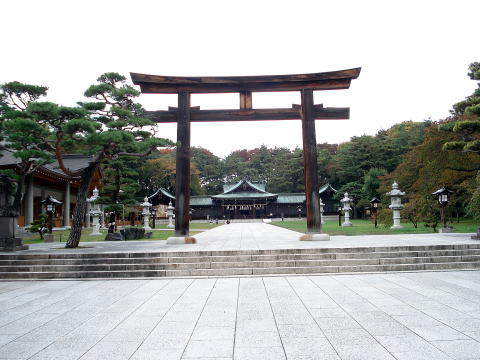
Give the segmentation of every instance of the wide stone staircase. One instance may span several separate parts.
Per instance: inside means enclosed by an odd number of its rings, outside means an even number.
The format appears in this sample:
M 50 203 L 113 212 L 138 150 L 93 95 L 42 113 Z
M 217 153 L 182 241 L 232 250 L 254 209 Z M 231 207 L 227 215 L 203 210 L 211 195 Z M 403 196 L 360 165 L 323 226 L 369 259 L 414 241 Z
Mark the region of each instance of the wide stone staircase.
M 445 270 L 454 269 L 480 269 L 480 244 L 474 244 L 418 246 L 366 247 L 338 248 L 292 249 L 219 251 L 161 252 L 96 253 L 18 254 L 0 254 L 0 279 L 58 279 L 81 278 L 135 278 L 158 277 L 227 276 L 265 275 L 274 274 L 309 274 L 332 273 Z

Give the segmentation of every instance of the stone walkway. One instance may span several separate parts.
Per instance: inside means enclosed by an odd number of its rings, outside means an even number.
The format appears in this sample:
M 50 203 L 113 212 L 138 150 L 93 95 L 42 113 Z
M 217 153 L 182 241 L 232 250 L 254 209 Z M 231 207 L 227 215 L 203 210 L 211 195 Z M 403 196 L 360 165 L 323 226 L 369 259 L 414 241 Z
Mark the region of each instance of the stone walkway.
M 471 234 L 460 233 L 448 234 L 420 234 L 348 236 L 332 236 L 330 241 L 324 242 L 299 241 L 300 233 L 269 224 L 259 223 L 233 223 L 228 225 L 223 225 L 196 235 L 197 244 L 166 245 L 166 241 L 135 241 L 113 242 L 91 242 L 80 244 L 86 248 L 80 249 L 68 250 L 58 243 L 43 243 L 30 245 L 30 249 L 19 253 L 69 252 L 137 252 L 190 251 L 271 249 L 306 248 L 328 247 L 333 248 L 416 245 L 428 245 L 480 243 L 470 239 Z
M 16 281 L 0 283 L 0 359 L 116 359 L 146 360 L 151 359 L 274 359 L 381 360 L 385 359 L 412 360 L 480 359 L 480 272 L 474 271 L 450 272 L 312 276 L 202 279 L 92 281 Z

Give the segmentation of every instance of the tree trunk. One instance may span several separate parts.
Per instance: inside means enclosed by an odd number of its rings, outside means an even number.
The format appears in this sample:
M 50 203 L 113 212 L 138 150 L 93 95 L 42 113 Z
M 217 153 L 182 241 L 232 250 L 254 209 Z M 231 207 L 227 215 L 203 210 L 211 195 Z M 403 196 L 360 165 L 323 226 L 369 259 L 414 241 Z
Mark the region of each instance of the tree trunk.
M 86 201 L 89 187 L 92 180 L 94 174 L 99 164 L 98 162 L 91 162 L 83 171 L 81 177 L 80 186 L 78 190 L 77 196 L 77 200 L 74 212 L 72 223 L 71 231 L 67 242 L 65 246 L 67 248 L 74 248 L 78 247 L 81 235 L 84 220 L 87 206 L 87 202 Z

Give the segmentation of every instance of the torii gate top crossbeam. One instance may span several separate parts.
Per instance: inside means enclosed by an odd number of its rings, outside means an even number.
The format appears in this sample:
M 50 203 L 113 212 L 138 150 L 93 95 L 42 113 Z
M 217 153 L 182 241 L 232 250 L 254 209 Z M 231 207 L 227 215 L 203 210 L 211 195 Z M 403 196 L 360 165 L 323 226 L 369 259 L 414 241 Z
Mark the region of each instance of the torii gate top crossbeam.
M 136 73 L 130 73 L 132 81 L 136 85 L 140 85 L 142 93 L 178 93 L 184 91 L 191 93 L 226 93 L 247 91 L 256 92 L 266 92 L 291 91 L 307 89 L 316 90 L 330 90 L 345 89 L 349 88 L 351 80 L 355 79 L 359 76 L 361 68 L 353 68 L 344 70 L 306 74 L 282 75 L 252 76 L 212 77 L 180 77 L 142 74 Z

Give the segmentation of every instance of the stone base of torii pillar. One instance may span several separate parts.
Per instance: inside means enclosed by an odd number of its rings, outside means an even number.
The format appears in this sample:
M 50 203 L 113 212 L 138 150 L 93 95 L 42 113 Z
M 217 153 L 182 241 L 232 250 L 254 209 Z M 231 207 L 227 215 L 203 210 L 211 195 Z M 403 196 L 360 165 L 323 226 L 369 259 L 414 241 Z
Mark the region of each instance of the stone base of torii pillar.
M 194 244 L 197 242 L 195 238 L 190 236 L 175 236 L 167 238 L 167 244 Z
M 328 241 L 330 240 L 330 236 L 327 234 L 305 234 L 300 237 L 301 242 L 302 241 Z

